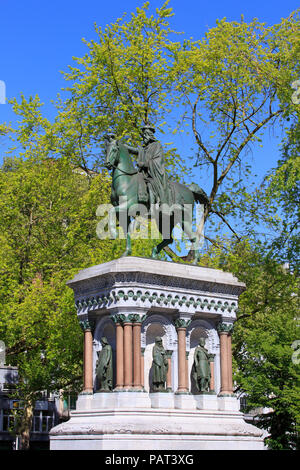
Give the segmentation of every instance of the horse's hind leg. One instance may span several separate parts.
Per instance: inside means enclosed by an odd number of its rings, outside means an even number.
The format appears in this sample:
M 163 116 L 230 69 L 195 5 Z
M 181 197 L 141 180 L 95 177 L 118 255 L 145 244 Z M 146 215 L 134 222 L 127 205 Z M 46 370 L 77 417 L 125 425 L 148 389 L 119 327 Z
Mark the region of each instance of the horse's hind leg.
M 185 257 L 184 256 L 185 261 L 193 261 L 192 265 L 196 265 L 200 259 L 199 240 L 196 233 L 194 231 L 193 233 L 192 224 L 192 215 L 189 211 L 184 213 L 183 221 L 182 226 L 183 230 L 188 237 L 191 243 L 191 246 L 189 254 Z
M 113 209 L 115 209 L 116 217 L 120 226 L 123 230 L 126 241 L 126 247 L 125 252 L 121 255 L 123 256 L 127 256 L 131 255 L 132 249 L 130 232 L 131 234 L 130 227 L 130 218 L 128 214 L 128 207 L 127 203 L 126 203 L 118 205 Z
M 151 258 L 156 259 L 157 259 L 159 252 L 165 247 L 173 242 L 173 238 L 171 237 L 169 238 L 164 240 L 156 246 L 153 248 Z

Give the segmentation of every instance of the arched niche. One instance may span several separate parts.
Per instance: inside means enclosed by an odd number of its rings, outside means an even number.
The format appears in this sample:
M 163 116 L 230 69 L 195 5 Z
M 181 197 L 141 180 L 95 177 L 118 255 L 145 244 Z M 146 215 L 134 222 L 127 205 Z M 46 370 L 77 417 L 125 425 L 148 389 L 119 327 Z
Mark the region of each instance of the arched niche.
M 156 336 L 161 336 L 165 350 L 169 350 L 174 351 L 176 348 L 176 331 L 174 326 L 168 318 L 158 314 L 154 314 L 147 317 L 142 326 L 141 339 L 141 345 L 144 350 L 144 387 L 147 392 L 152 392 L 152 352 Z M 173 369 L 173 363 L 172 365 L 172 371 Z
M 110 317 L 106 316 L 98 320 L 94 333 L 93 346 L 93 365 L 94 387 L 95 392 L 99 387 L 96 376 L 96 362 L 98 357 L 96 353 L 102 350 L 102 346 L 100 341 L 102 337 L 106 337 L 109 343 L 112 348 L 113 358 L 113 388 L 115 387 L 116 373 L 116 342 L 115 327 L 114 323 Z
M 200 338 L 205 338 L 205 346 L 209 353 L 216 355 L 214 360 L 215 364 L 214 370 L 215 378 L 215 383 L 218 383 L 217 376 L 218 370 L 217 372 L 216 364 L 218 364 L 219 342 L 219 337 L 214 325 L 206 320 L 198 319 L 193 321 L 192 321 L 187 330 L 186 343 L 189 354 L 188 359 L 188 368 L 189 390 L 194 394 L 198 393 L 195 381 L 192 372 L 193 365 L 194 359 L 194 353 L 196 348 L 199 343 Z

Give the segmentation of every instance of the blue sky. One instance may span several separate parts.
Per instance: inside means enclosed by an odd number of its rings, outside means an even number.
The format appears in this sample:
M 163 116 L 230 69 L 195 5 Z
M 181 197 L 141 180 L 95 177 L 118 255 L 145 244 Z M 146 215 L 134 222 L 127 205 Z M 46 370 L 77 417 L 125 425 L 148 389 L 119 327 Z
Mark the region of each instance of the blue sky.
M 38 94 L 45 105 L 45 113 L 50 119 L 56 114 L 50 102 L 65 84 L 60 72 L 72 64 L 72 56 L 82 56 L 86 51 L 86 47 L 81 40 L 95 38 L 94 22 L 102 26 L 113 22 L 125 12 L 129 14 L 144 3 L 143 1 L 131 0 L 122 1 L 118 0 L 53 0 L 46 2 L 39 0 L 0 0 L 0 80 L 5 81 L 7 98 L 18 97 L 22 91 L 26 96 Z M 216 19 L 225 17 L 229 20 L 240 20 L 241 14 L 243 14 L 246 22 L 255 17 L 269 24 L 278 23 L 282 17 L 286 17 L 299 6 L 298 0 L 286 0 L 282 2 L 255 0 L 243 2 L 235 0 L 220 1 L 182 0 L 171 0 L 169 6 L 173 8 L 175 15 L 171 21 L 171 25 L 175 30 L 185 32 L 185 37 L 202 38 L 208 28 L 214 26 Z M 267 135 L 263 151 L 258 148 L 253 159 L 254 170 L 261 175 L 269 168 L 275 165 L 278 155 L 278 142 Z M 0 122 L 13 122 L 14 116 L 9 104 L 0 104 Z M 160 0 L 151 0 L 151 9 L 159 7 L 164 3 Z M 0 155 L 3 151 L 3 142 L 0 146 Z

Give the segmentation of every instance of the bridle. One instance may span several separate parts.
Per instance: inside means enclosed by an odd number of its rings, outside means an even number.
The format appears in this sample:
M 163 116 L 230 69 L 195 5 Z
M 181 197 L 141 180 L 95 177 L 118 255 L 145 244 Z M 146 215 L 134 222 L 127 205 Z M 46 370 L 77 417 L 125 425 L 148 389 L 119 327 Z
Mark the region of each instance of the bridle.
M 109 164 L 113 169 L 118 170 L 124 174 L 125 175 L 132 176 L 138 173 L 137 169 L 132 172 L 128 172 L 124 170 L 123 170 L 115 165 L 116 164 L 110 163 Z

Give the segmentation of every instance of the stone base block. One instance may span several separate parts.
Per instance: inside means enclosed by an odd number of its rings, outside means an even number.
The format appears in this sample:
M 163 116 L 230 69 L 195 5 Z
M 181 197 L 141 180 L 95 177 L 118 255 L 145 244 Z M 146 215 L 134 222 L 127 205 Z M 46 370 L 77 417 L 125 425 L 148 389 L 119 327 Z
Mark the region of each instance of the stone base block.
M 174 393 L 165 392 L 167 393 L 165 393 L 161 392 L 157 392 L 155 393 L 151 393 L 149 394 L 151 402 L 151 407 L 154 408 L 166 408 L 164 409 L 174 408 Z
M 191 410 L 196 409 L 196 403 L 193 395 L 189 394 L 179 393 L 175 393 L 174 398 L 174 408 L 176 409 L 180 409 Z
M 214 394 L 201 394 L 197 395 L 193 395 L 196 402 L 196 405 L 197 409 L 204 410 L 217 410 L 219 409 L 218 400 L 217 396 Z
M 240 403 L 238 399 L 234 396 L 227 396 L 223 395 L 225 396 L 218 396 L 218 400 L 219 410 L 222 411 L 239 411 L 240 407 Z
M 151 408 L 151 401 L 147 392 L 139 391 L 140 392 L 132 391 L 124 391 L 120 392 L 114 392 L 115 398 L 115 404 L 116 408 Z
M 151 408 L 151 401 L 148 393 L 141 391 L 142 392 L 130 391 L 114 391 L 109 393 L 101 392 L 97 392 L 93 394 L 85 394 L 79 395 L 76 405 L 76 410 L 82 411 L 87 410 L 93 410 L 127 408 Z
M 263 431 L 245 422 L 241 413 L 237 412 L 167 409 L 140 409 L 136 409 L 77 410 L 72 412 L 70 420 L 51 429 L 50 434 L 50 450 L 57 450 L 260 450 L 264 449 L 263 438 Z
M 93 399 L 91 402 L 91 409 L 112 408 L 116 407 L 115 406 L 115 398 L 113 392 L 105 393 L 107 392 L 96 392 L 93 397 Z
M 79 410 L 89 410 L 91 409 L 91 405 L 93 398 L 94 395 L 92 394 L 79 394 L 76 403 L 76 409 Z

